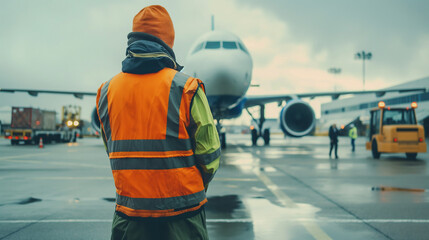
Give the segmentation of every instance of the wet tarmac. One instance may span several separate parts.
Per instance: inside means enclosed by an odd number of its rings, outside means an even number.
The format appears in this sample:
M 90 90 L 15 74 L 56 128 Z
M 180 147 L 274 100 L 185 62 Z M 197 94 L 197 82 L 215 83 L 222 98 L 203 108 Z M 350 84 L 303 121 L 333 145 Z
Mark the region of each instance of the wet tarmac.
M 427 166 L 429 154 L 419 154 L 416 160 L 405 160 L 405 154 L 382 155 L 379 160 L 372 159 L 370 152 L 365 150 L 365 138 L 357 139 L 357 151 L 352 154 L 348 138 L 340 138 L 339 160 L 328 158 L 328 142 L 326 137 L 306 137 L 299 139 L 285 139 L 281 136 L 272 135 L 271 146 L 262 146 L 262 140 L 257 147 L 250 146 L 250 135 L 228 135 L 228 148 L 223 151 L 221 166 L 208 191 L 207 222 L 210 239 L 300 239 L 429 239 L 429 170 Z M 0 139 L 0 239 L 109 239 L 113 212 L 115 191 L 109 163 L 100 139 L 86 138 L 74 144 L 51 144 L 42 149 L 27 145 L 11 146 L 7 140 Z

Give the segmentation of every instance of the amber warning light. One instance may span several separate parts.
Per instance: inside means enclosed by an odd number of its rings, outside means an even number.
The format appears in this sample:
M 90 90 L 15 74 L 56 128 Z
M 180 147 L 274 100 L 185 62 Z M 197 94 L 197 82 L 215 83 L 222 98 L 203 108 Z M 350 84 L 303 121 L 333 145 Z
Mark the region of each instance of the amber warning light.
M 415 108 L 419 107 L 418 106 L 417 102 L 412 102 L 411 105 L 411 107 L 415 109 Z
M 379 109 L 380 108 L 384 108 L 386 106 L 385 103 L 386 102 L 380 101 L 378 104 Z

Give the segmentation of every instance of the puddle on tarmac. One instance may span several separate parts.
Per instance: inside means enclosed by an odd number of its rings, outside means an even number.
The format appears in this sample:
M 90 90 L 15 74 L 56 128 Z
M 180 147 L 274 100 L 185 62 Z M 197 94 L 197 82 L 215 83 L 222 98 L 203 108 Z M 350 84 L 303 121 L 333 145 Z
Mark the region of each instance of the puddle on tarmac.
M 104 197 L 106 198 L 101 198 L 104 200 L 108 202 L 114 202 L 117 200 L 114 198 Z
M 265 151 L 261 154 L 264 156 L 273 156 L 271 155 L 279 156 L 283 156 L 287 154 L 298 155 L 303 155 L 312 154 L 313 152 L 314 151 L 305 148 L 289 147 L 284 149 L 279 150 L 273 149 L 269 149 L 269 151 Z
M 265 198 L 261 199 L 252 198 L 254 199 L 244 199 L 245 205 L 250 213 L 253 224 L 253 231 L 256 239 L 300 239 L 303 234 L 301 222 L 306 221 L 313 221 L 316 217 L 316 213 L 320 211 L 320 209 L 308 204 L 298 204 L 294 207 L 282 207 L 274 204 Z
M 24 205 L 26 204 L 30 204 L 35 202 L 39 202 L 43 200 L 38 198 L 29 197 L 29 198 L 24 199 L 17 203 L 18 204 Z
M 260 170 L 262 172 L 277 172 L 277 171 L 274 167 L 268 166 L 266 167 L 261 167 Z
M 220 196 L 210 197 L 208 198 L 208 202 L 205 208 L 209 211 L 213 211 L 226 212 L 230 213 L 237 209 L 243 208 L 242 203 L 242 202 L 238 197 L 237 195 L 228 195 L 224 196 Z
M 331 159 L 330 159 L 329 163 L 319 163 L 315 165 L 315 169 L 320 170 L 334 169 L 349 170 L 364 169 L 366 168 L 365 164 L 361 163 L 344 163 L 339 160 Z
M 253 157 L 254 156 L 250 153 L 230 153 L 226 152 L 228 153 L 222 153 L 223 158 L 224 157 L 231 158 L 239 158 L 252 159 Z
M 252 222 L 247 220 L 251 219 L 248 211 L 240 198 L 236 195 L 228 195 L 224 196 L 214 196 L 208 198 L 208 202 L 205 206 L 207 217 L 207 228 L 212 239 L 255 239 L 253 231 Z
M 226 196 L 217 196 L 209 198 L 206 208 L 208 223 L 208 227 L 210 234 L 214 239 L 218 238 L 235 239 L 300 239 L 300 236 L 303 234 L 301 222 L 316 220 L 316 214 L 320 209 L 308 204 L 297 204 L 293 207 L 282 207 L 274 204 L 265 198 L 260 196 L 242 199 L 236 195 L 228 195 Z

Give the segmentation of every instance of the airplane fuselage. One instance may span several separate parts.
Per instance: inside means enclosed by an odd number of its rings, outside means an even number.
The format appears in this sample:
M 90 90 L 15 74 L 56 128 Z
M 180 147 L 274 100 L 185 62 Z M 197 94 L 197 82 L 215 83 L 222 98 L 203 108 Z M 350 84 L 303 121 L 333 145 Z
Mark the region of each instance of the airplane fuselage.
M 184 72 L 203 81 L 206 89 L 206 93 L 214 118 L 221 119 L 232 118 L 241 115 L 243 107 L 242 101 L 246 101 L 244 97 L 250 85 L 252 74 L 252 60 L 250 55 L 242 41 L 235 35 L 229 32 L 217 31 L 212 31 L 198 38 L 188 54 Z

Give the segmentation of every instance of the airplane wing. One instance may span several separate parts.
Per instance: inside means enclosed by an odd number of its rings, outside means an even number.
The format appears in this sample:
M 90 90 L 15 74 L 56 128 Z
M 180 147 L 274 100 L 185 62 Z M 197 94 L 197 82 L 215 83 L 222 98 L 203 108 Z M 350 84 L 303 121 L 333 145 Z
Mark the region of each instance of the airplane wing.
M 10 93 L 19 92 L 27 92 L 29 95 L 34 96 L 38 96 L 39 93 L 56 94 L 63 94 L 72 95 L 77 98 L 82 100 L 84 95 L 91 96 L 96 96 L 96 92 L 89 92 L 69 91 L 65 91 L 45 90 L 25 89 L 12 89 L 0 88 L 0 92 L 6 92 Z
M 287 101 L 298 98 L 308 98 L 312 99 L 316 97 L 323 97 L 330 96 L 334 100 L 338 99 L 342 95 L 348 95 L 369 94 L 374 93 L 378 97 L 382 97 L 388 92 L 397 92 L 401 93 L 406 92 L 425 92 L 428 90 L 425 88 L 411 88 L 407 89 L 390 89 L 380 90 L 358 91 L 327 92 L 306 93 L 294 94 L 267 95 L 262 95 L 246 96 L 245 108 L 261 105 L 274 102 L 279 102 L 280 105 L 283 101 Z M 26 92 L 32 96 L 38 96 L 39 93 L 56 94 L 63 94 L 72 95 L 79 99 L 83 99 L 83 96 L 96 96 L 96 92 L 65 91 L 47 90 L 23 89 L 14 89 L 0 88 L 0 92 L 6 92 L 10 93 L 19 92 Z
M 288 101 L 294 99 L 304 98 L 308 98 L 312 99 L 316 97 L 323 97 L 330 96 L 334 100 L 338 99 L 342 95 L 347 95 L 370 94 L 374 94 L 378 97 L 384 96 L 388 92 L 396 92 L 400 93 L 409 92 L 425 92 L 428 90 L 425 88 L 410 88 L 408 89 L 390 89 L 380 90 L 358 91 L 353 91 L 331 92 L 304 93 L 296 94 L 270 95 L 262 95 L 246 96 L 246 101 L 244 107 L 247 108 L 255 106 L 267 104 L 267 103 L 278 102 L 279 106 L 283 101 Z

